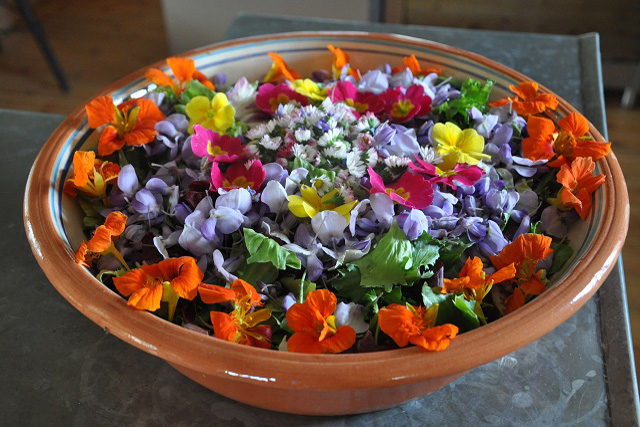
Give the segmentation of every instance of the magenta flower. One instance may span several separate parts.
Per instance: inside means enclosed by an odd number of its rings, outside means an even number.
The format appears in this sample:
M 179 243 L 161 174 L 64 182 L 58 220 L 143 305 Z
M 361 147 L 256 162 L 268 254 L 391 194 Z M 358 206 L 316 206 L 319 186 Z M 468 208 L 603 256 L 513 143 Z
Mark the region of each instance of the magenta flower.
M 222 135 L 209 129 L 207 129 L 200 125 L 193 125 L 194 133 L 191 139 L 191 148 L 194 154 L 200 157 L 208 156 L 209 160 L 213 162 L 231 163 L 243 160 L 247 157 L 240 139 L 231 137 L 227 135 Z
M 381 112 L 385 105 L 385 104 L 381 97 L 371 92 L 358 92 L 355 85 L 349 81 L 340 81 L 328 90 L 328 96 L 334 103 L 339 102 L 343 102 L 356 110 L 360 114 L 371 112 L 375 114 Z
M 260 86 L 256 99 L 256 105 L 263 111 L 269 114 L 274 114 L 280 105 L 284 105 L 293 102 L 303 106 L 308 104 L 308 98 L 296 92 L 292 89 L 287 84 L 283 83 L 276 85 L 267 83 Z
M 221 171 L 218 162 L 214 162 L 212 166 L 211 177 L 212 183 L 216 190 L 221 188 L 226 190 L 236 188 L 250 188 L 258 192 L 266 176 L 266 172 L 262 164 L 259 160 L 255 160 L 244 163 L 233 163 L 228 166 L 224 174 Z
M 463 163 L 458 163 L 451 171 L 443 171 L 431 164 L 423 160 L 416 158 L 418 165 L 412 162 L 408 166 L 414 171 L 423 174 L 434 176 L 434 178 L 429 179 L 429 183 L 443 183 L 455 190 L 458 187 L 454 184 L 454 180 L 464 185 L 472 185 L 480 179 L 484 172 L 480 167 Z
M 413 85 L 405 90 L 403 87 L 389 88 L 380 95 L 385 103 L 384 114 L 384 118 L 394 122 L 402 123 L 407 121 L 416 116 L 424 115 L 430 112 L 432 99 L 428 96 L 424 94 L 424 88 L 420 85 Z
M 405 206 L 417 209 L 424 209 L 432 203 L 433 199 L 433 189 L 431 183 L 420 175 L 408 171 L 403 174 L 398 181 L 391 184 L 385 185 L 381 177 L 369 166 L 368 170 L 371 187 L 370 194 L 381 193 L 387 193 L 392 200 Z

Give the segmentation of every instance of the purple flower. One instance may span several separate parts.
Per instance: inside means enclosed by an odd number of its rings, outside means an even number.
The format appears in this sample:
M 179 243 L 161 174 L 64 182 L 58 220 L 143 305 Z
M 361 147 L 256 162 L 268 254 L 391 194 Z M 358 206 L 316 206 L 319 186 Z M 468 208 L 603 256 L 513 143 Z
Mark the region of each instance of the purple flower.
M 451 236 L 459 237 L 464 234 L 470 242 L 478 242 L 484 239 L 487 233 L 487 227 L 484 223 L 484 219 L 479 217 L 473 217 L 464 217 L 459 221 L 455 229 L 450 232 Z
M 423 212 L 417 209 L 412 209 L 401 213 L 395 216 L 395 218 L 399 226 L 411 241 L 415 240 L 422 235 L 424 231 L 428 231 L 429 225 L 427 218 Z
M 488 221 L 487 233 L 483 241 L 479 242 L 478 245 L 481 253 L 486 257 L 494 256 L 498 254 L 509 242 L 503 235 L 499 225 L 495 222 L 491 220 Z
M 379 70 L 370 70 L 362 76 L 360 80 L 357 84 L 357 88 L 359 92 L 371 92 L 375 94 L 380 94 L 388 89 L 389 85 L 389 80 L 388 76 Z

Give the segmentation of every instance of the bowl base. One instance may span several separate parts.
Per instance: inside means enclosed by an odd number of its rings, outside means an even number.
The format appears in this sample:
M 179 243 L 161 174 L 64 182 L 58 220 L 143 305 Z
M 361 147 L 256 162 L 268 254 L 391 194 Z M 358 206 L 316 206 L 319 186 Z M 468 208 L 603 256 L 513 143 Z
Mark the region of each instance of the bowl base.
M 333 390 L 292 388 L 288 383 L 279 388 L 277 382 L 265 382 L 261 379 L 255 380 L 238 380 L 238 376 L 232 375 L 228 378 L 207 375 L 176 364 L 168 363 L 174 368 L 192 380 L 221 395 L 242 403 L 269 410 L 293 414 L 323 416 L 356 414 L 376 411 L 394 407 L 434 392 L 465 374 L 466 372 L 459 373 L 449 376 L 430 379 L 409 384 L 404 383 L 394 387 L 387 387 L 371 389 L 357 389 L 353 390 L 337 389 Z

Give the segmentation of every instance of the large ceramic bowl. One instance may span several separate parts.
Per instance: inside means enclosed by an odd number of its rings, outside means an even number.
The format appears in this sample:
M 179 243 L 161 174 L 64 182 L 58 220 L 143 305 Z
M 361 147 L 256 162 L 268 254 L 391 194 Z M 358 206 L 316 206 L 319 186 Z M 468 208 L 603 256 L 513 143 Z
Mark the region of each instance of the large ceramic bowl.
M 74 262 L 73 253 L 83 238 L 81 217 L 75 203 L 62 194 L 62 186 L 68 175 L 74 151 L 97 144 L 97 134 L 88 128 L 84 106 L 79 106 L 56 130 L 42 149 L 32 169 L 25 196 L 24 215 L 26 231 L 35 256 L 53 285 L 70 303 L 96 323 L 121 339 L 166 361 L 188 377 L 224 396 L 256 406 L 293 413 L 330 415 L 364 412 L 394 406 L 434 391 L 472 369 L 513 351 L 540 337 L 567 319 L 589 299 L 602 283 L 616 261 L 627 231 L 629 211 L 627 191 L 620 168 L 613 153 L 597 163 L 598 171 L 607 175 L 606 183 L 595 193 L 592 215 L 571 231 L 577 255 L 554 277 L 552 287 L 526 306 L 488 325 L 458 336 L 445 352 L 427 353 L 416 347 L 364 354 L 310 355 L 281 352 L 242 346 L 189 331 L 146 312 L 130 309 L 124 299 L 97 281 L 89 271 Z M 365 70 L 384 63 L 399 64 L 403 56 L 415 54 L 420 61 L 443 69 L 444 73 L 460 78 L 470 77 L 495 80 L 494 99 L 505 96 L 509 85 L 529 79 L 517 72 L 480 56 L 449 46 L 409 37 L 383 34 L 313 32 L 273 35 L 232 41 L 193 51 L 183 55 L 195 59 L 197 68 L 209 76 L 224 70 L 231 81 L 244 75 L 256 79 L 269 68 L 271 62 L 266 52 L 277 51 L 304 76 L 313 70 L 327 67 L 331 59 L 327 44 L 339 46 L 348 52 L 354 65 Z M 117 103 L 128 96 L 143 96 L 148 84 L 141 69 L 107 88 L 99 95 L 111 95 Z M 562 116 L 576 110 L 561 99 L 558 112 Z M 592 125 L 590 131 L 595 140 L 604 140 Z M 166 68 L 164 62 L 152 65 Z

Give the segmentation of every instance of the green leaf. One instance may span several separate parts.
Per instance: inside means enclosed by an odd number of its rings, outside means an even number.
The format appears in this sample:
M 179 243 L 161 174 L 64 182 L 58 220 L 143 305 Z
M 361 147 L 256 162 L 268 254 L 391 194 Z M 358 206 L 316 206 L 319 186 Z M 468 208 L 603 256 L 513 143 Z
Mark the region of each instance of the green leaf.
M 186 89 L 181 93 L 180 101 L 182 104 L 186 104 L 190 102 L 193 97 L 200 96 L 205 96 L 210 99 L 214 98 L 215 92 L 205 86 L 199 81 L 194 79 L 190 81 L 187 85 Z
M 440 304 L 450 296 L 449 294 L 445 294 L 435 293 L 429 285 L 425 283 L 422 287 L 422 291 L 421 293 L 422 297 L 423 305 L 427 308 L 434 304 Z
M 274 240 L 259 233 L 249 228 L 244 228 L 245 245 L 250 255 L 246 260 L 247 264 L 269 262 L 278 269 L 283 270 L 289 267 L 296 269 L 301 269 L 301 262 L 293 252 L 284 248 Z
M 568 243 L 564 242 L 552 242 L 551 247 L 553 250 L 553 259 L 551 267 L 547 273 L 551 275 L 561 270 L 564 265 L 573 255 L 574 251 Z
M 433 266 L 440 256 L 439 251 L 439 246 L 433 243 L 433 238 L 425 231 L 419 238 L 412 242 L 413 251 L 412 254 L 412 268 L 406 275 L 407 281 L 414 281 L 421 278 L 430 278 L 434 273 L 428 268 Z
M 248 264 L 245 262 L 234 274 L 240 278 L 251 284 L 255 284 L 259 280 L 267 283 L 271 283 L 277 279 L 278 275 L 278 270 L 271 262 L 259 262 Z
M 307 185 L 312 185 L 313 178 L 319 177 L 324 175 L 328 177 L 333 183 L 337 172 L 329 170 L 316 167 L 312 165 L 308 162 L 298 157 L 296 157 L 293 164 L 294 169 L 298 168 L 302 168 L 306 169 L 310 172 L 307 176 L 302 182 Z
M 465 121 L 468 121 L 468 111 L 475 107 L 484 113 L 487 109 L 487 102 L 494 83 L 493 81 L 488 80 L 483 84 L 480 80 L 469 79 L 462 83 L 460 90 L 461 96 L 458 98 L 446 101 L 434 109 L 444 115 L 447 121 L 451 121 L 455 116 L 459 115 L 463 117 Z
M 474 311 L 475 305 L 475 301 L 467 301 L 463 296 L 450 294 L 438 307 L 438 313 L 436 321 L 436 325 L 441 325 L 446 323 L 450 323 L 458 326 L 461 332 L 465 332 L 476 328 L 480 326 L 480 321 L 477 315 Z
M 360 286 L 370 288 L 384 288 L 385 292 L 391 292 L 394 284 L 407 285 L 406 274 L 413 264 L 412 252 L 413 252 L 411 244 L 404 232 L 398 227 L 397 223 L 394 222 L 389 231 L 380 240 L 377 246 L 369 254 L 351 264 L 359 268 L 360 276 Z
M 309 292 L 316 290 L 316 284 L 313 282 L 307 280 L 297 279 L 291 276 L 285 277 L 280 280 L 284 287 L 295 295 L 298 300 L 298 296 L 302 294 L 304 300 Z M 302 300 L 297 302 L 303 302 Z

